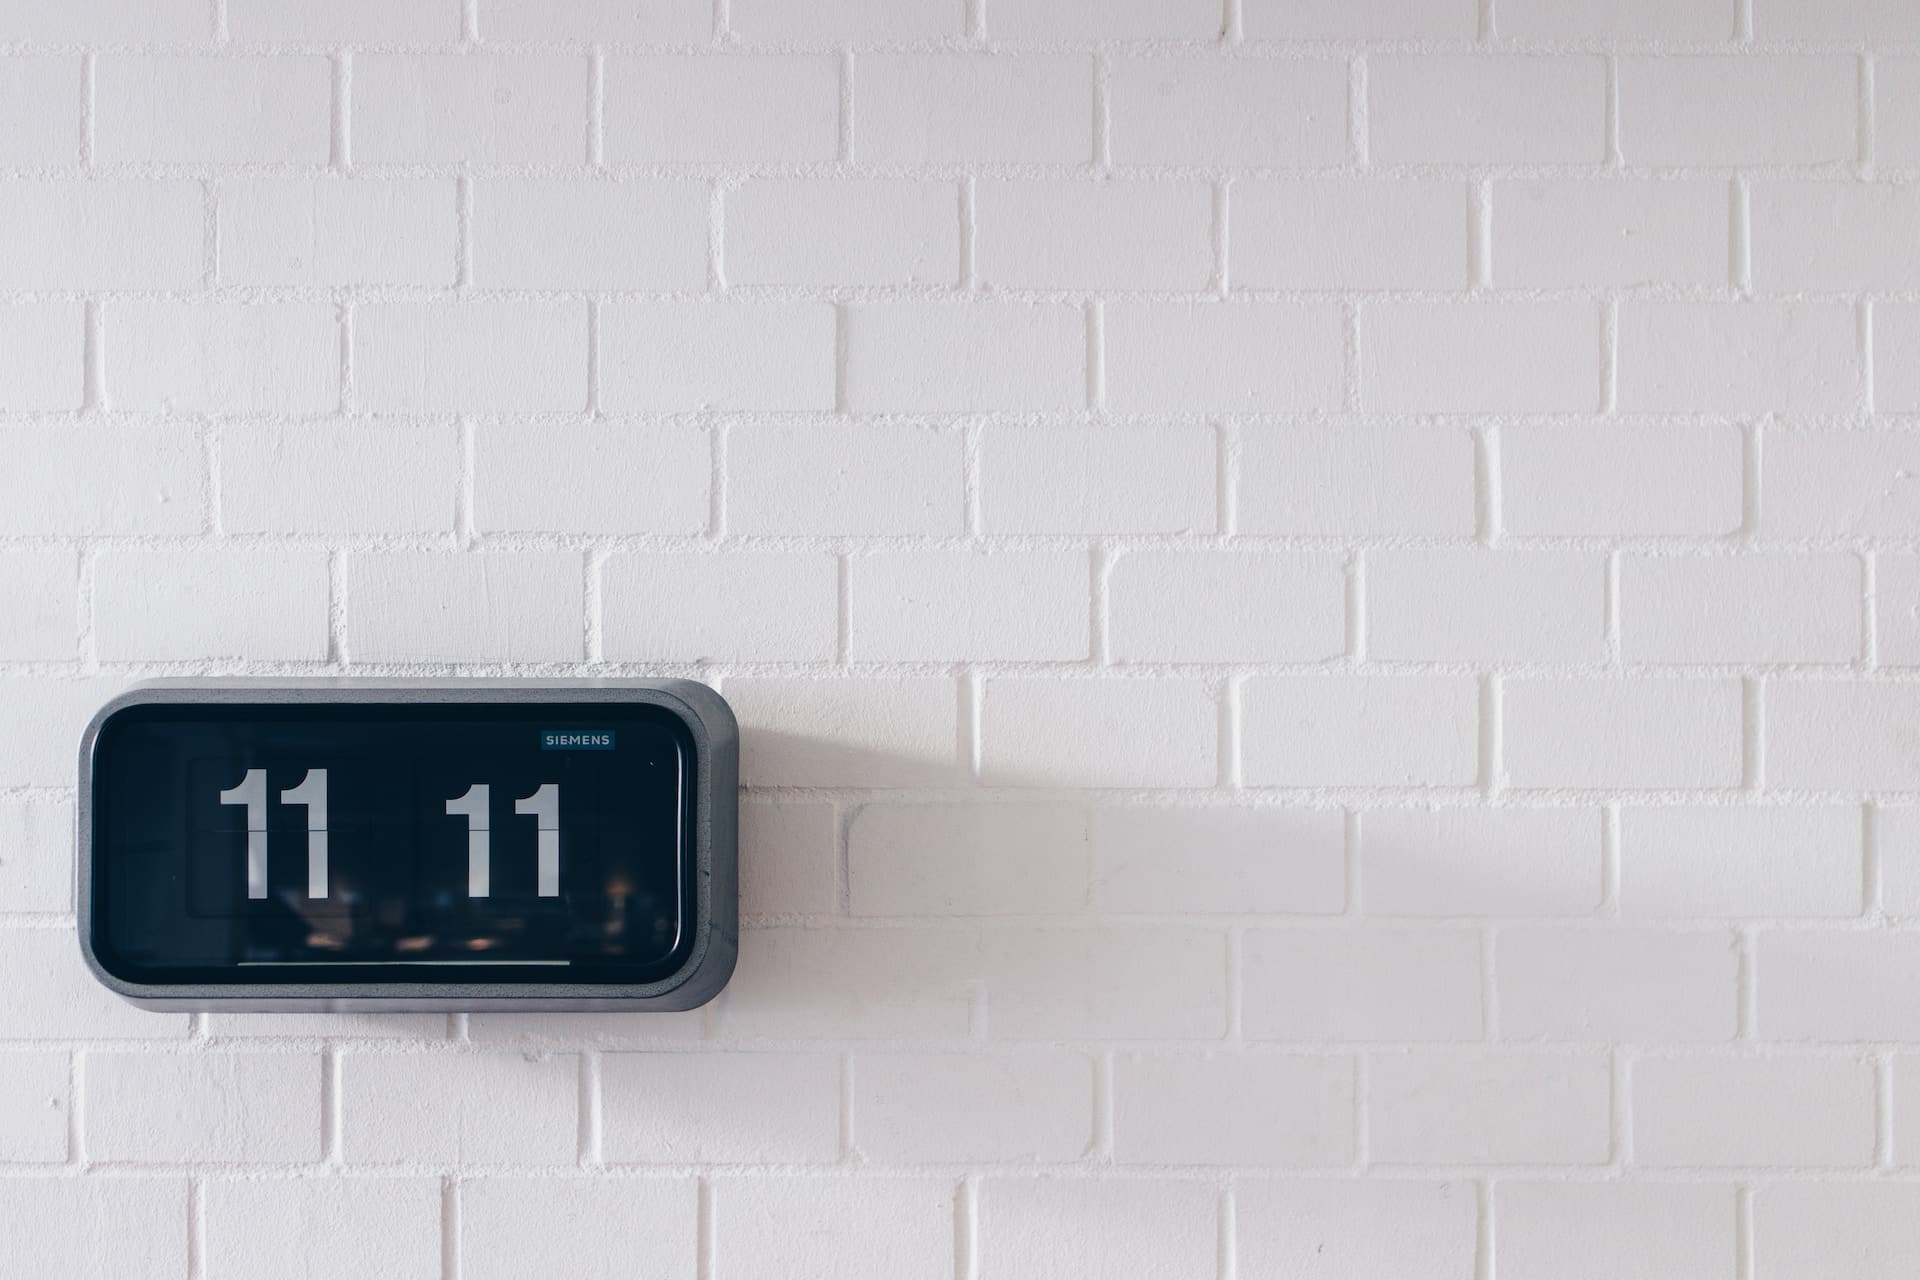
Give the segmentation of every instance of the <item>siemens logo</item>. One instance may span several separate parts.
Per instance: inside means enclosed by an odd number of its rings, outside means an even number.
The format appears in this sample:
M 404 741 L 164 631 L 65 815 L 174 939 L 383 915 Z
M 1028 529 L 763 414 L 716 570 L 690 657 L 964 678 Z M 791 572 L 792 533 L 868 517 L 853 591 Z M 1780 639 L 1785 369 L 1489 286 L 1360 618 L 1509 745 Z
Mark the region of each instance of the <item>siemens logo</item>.
M 611 731 L 543 731 L 541 735 L 541 750 L 613 750 L 615 746 L 615 734 Z

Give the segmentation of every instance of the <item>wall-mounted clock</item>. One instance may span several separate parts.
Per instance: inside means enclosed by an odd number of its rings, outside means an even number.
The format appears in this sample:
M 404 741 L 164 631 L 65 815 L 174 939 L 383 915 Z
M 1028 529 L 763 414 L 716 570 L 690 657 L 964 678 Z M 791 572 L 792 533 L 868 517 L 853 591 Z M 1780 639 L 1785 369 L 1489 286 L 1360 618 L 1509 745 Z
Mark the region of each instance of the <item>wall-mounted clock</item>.
M 147 1008 L 354 1009 L 686 1009 L 712 998 L 731 975 L 737 948 L 737 727 L 727 704 L 707 686 L 681 681 L 568 685 L 486 681 L 442 686 L 324 681 L 292 684 L 147 685 L 113 700 L 88 726 L 80 753 L 78 892 L 81 944 L 95 975 L 122 996 Z

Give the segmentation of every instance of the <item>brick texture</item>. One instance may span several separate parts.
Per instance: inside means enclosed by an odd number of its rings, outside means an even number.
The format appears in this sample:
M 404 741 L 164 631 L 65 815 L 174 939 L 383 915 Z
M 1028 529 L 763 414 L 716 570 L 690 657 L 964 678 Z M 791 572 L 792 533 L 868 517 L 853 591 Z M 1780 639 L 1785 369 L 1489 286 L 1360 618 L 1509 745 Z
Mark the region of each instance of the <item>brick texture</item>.
M 1027 1280 L 1908 1279 L 1920 1262 L 1920 360 L 1920 6 L 1866 0 L 0 0 L 0 1272 L 53 1279 L 393 1275 Z M 76 740 L 94 710 L 129 683 L 160 678 L 631 679 L 669 674 L 718 687 L 742 722 L 741 963 L 718 1000 L 682 1014 L 202 1014 L 136 1011 L 92 980 L 75 944 Z

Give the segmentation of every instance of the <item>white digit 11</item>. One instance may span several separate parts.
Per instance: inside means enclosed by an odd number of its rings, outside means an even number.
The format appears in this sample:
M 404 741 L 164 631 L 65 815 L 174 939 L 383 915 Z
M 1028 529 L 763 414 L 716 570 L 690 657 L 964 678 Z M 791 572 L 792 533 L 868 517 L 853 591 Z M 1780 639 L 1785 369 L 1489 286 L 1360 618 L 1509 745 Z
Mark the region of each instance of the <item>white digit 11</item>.
M 490 785 L 474 783 L 466 792 L 444 803 L 448 816 L 463 816 L 467 819 L 469 897 L 487 897 L 490 893 Z M 533 794 L 515 801 L 515 814 L 535 817 L 537 825 L 537 864 L 538 896 L 559 896 L 559 789 L 557 784 L 543 784 Z
M 250 768 L 236 786 L 219 793 L 220 804 L 246 808 L 247 837 L 246 869 L 248 898 L 265 899 L 268 895 L 267 771 Z M 307 809 L 308 854 L 307 897 L 326 898 L 328 891 L 328 807 L 327 770 L 311 768 L 298 786 L 280 792 L 282 804 L 299 805 Z

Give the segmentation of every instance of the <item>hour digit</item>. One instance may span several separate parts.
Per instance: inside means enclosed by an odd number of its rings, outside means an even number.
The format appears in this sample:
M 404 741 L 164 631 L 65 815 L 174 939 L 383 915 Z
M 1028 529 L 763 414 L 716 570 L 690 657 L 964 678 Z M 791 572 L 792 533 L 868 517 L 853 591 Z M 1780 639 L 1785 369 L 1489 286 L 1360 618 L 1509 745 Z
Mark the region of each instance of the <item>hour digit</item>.
M 308 898 L 325 898 L 328 894 L 328 792 L 327 769 L 311 769 L 297 787 L 280 791 L 281 804 L 306 806 L 307 811 L 308 853 Z
M 559 789 L 557 784 L 544 784 L 531 795 L 515 802 L 515 814 L 535 816 L 537 820 L 538 894 L 543 897 L 559 895 Z
M 490 787 L 486 784 L 473 784 L 464 795 L 446 801 L 446 813 L 451 816 L 463 815 L 467 818 L 469 897 L 488 897 L 490 890 Z
M 265 769 L 249 769 L 237 786 L 218 793 L 221 805 L 245 806 L 246 811 L 247 837 L 246 868 L 248 899 L 264 899 L 267 895 L 267 783 Z

